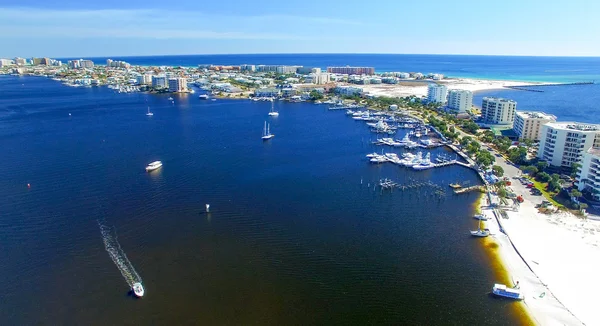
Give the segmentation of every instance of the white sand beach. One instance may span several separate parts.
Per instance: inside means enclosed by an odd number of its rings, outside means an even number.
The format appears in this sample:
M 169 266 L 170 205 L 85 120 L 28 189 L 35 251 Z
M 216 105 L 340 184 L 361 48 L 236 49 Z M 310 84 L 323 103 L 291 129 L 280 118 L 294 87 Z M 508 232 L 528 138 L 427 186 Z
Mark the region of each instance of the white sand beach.
M 507 218 L 503 218 L 488 208 L 483 209 L 483 213 L 492 218 L 487 224 L 499 246 L 498 254 L 505 265 L 509 274 L 514 281 L 518 280 L 525 295 L 525 304 L 532 317 L 541 325 L 600 325 L 600 316 L 597 305 L 600 286 L 598 279 L 600 268 L 600 221 L 582 219 L 571 214 L 564 212 L 547 215 L 539 213 L 535 205 L 545 199 L 541 196 L 533 196 L 526 187 L 517 180 L 513 180 L 511 187 L 517 195 L 522 195 L 525 200 L 516 211 L 507 210 Z M 516 168 L 502 162 L 496 162 L 501 164 L 505 170 L 505 174 L 515 176 L 519 173 Z M 500 232 L 500 224 L 505 233 Z
M 363 85 L 357 86 L 362 88 L 366 92 L 372 95 L 378 96 L 403 97 L 414 95 L 415 96 L 427 96 L 427 82 L 421 81 L 407 81 L 396 85 L 388 84 L 381 84 Z M 458 89 L 469 90 L 473 92 L 496 89 L 502 89 L 506 86 L 533 85 L 537 83 L 520 82 L 516 81 L 486 80 L 471 79 L 448 79 L 435 82 L 446 85 L 450 89 Z

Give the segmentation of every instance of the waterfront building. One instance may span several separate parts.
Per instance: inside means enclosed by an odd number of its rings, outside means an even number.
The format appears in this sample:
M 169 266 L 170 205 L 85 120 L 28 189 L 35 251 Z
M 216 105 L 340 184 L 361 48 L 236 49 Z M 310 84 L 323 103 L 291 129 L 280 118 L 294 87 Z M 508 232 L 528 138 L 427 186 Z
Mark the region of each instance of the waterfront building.
M 430 103 L 439 103 L 444 104 L 446 103 L 447 93 L 447 86 L 438 84 L 432 83 L 428 85 L 428 89 L 427 100 Z
M 22 66 L 27 64 L 27 59 L 18 57 L 17 56 L 14 60 L 15 64 L 18 65 Z
M 513 129 L 518 136 L 519 139 L 528 139 L 534 141 L 539 141 L 542 135 L 542 126 L 547 123 L 556 121 L 556 116 L 547 114 L 543 112 L 525 111 L 517 111 L 514 120 Z
M 353 67 L 347 66 L 345 67 L 327 67 L 327 72 L 330 73 L 340 74 L 357 75 L 371 75 L 375 74 L 375 68 L 373 67 Z
M 472 108 L 473 97 L 473 93 L 468 90 L 464 90 L 454 89 L 448 91 L 447 105 L 449 109 L 454 111 L 459 114 L 466 112 Z
M 600 125 L 585 124 L 574 122 L 549 122 L 542 126 L 541 135 L 538 151 L 538 158 L 547 162 L 552 166 L 561 167 L 569 167 L 574 163 L 580 163 L 585 152 L 591 148 L 600 146 Z
M 82 68 L 88 68 L 90 69 L 94 67 L 94 65 L 93 61 L 89 60 L 86 60 L 81 59 L 77 60 L 72 60 L 68 61 L 68 64 L 69 68 L 75 69 Z
M 363 89 L 361 88 L 350 86 L 337 86 L 334 90 L 335 93 L 340 95 L 349 96 L 359 95 L 363 93 Z
M 254 91 L 254 96 L 257 97 L 277 97 L 281 94 L 280 93 L 279 89 L 275 88 L 259 88 Z
M 186 78 L 182 78 L 178 77 L 180 78 L 169 78 L 168 81 L 168 87 L 170 92 L 186 92 L 187 90 L 187 80 Z
M 254 65 L 245 64 L 240 66 L 240 70 L 243 71 L 255 72 L 256 70 L 256 69 L 255 65 Z
M 302 66 L 277 66 L 276 71 L 277 73 L 282 74 L 295 74 L 298 68 Z
M 13 65 L 13 60 L 7 59 L 0 59 L 0 67 L 3 67 Z
M 421 79 L 425 77 L 424 76 L 422 73 L 412 73 L 413 78 L 417 79 Z
M 152 76 L 151 83 L 152 83 L 152 87 L 157 89 L 166 88 L 168 87 L 167 77 L 165 75 L 162 75 L 158 76 Z
M 577 174 L 576 181 L 577 188 L 581 191 L 588 189 L 596 201 L 600 201 L 600 148 L 591 147 L 583 155 L 581 163 L 581 168 Z
M 315 67 L 298 67 L 296 71 L 296 73 L 306 75 L 312 73 L 317 74 L 321 73 L 321 68 Z
M 508 99 L 489 97 L 484 97 L 482 101 L 481 116 L 485 124 L 492 125 L 512 125 L 515 117 L 517 102 Z
M 114 61 L 111 59 L 107 59 L 107 67 L 119 68 L 123 68 L 128 69 L 132 66 L 130 64 L 124 61 Z
M 137 76 L 136 79 L 137 84 L 142 85 L 151 85 L 152 83 L 152 77 L 154 77 L 150 74 L 141 74 Z

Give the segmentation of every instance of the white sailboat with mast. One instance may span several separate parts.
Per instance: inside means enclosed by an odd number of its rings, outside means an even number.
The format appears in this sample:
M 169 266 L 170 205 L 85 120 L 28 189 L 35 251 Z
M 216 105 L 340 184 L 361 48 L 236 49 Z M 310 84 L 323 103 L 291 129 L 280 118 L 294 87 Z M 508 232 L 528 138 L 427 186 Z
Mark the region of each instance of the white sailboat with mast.
M 268 115 L 271 116 L 277 117 L 279 114 L 278 112 L 274 110 L 274 101 L 275 100 L 271 99 L 271 104 L 272 102 L 270 113 L 269 111 Z
M 146 116 L 153 116 L 153 114 L 150 110 L 149 106 L 148 105 Z
M 265 123 L 263 131 L 263 136 L 261 137 L 263 141 L 269 140 L 270 139 L 274 137 L 275 135 L 270 133 L 270 126 L 265 120 Z

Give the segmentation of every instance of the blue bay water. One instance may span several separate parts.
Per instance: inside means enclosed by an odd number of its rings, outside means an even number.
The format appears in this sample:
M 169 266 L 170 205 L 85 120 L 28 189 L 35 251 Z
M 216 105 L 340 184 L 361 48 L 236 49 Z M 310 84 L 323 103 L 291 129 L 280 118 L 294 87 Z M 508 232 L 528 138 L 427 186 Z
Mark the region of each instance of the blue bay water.
M 276 103 L 281 116 L 268 119 L 269 103 L 233 100 L 203 101 L 192 95 L 175 96 L 175 105 L 166 99 L 169 95 L 117 94 L 106 88 L 69 88 L 44 77 L 0 77 L 0 142 L 3 158 L 0 162 L 0 272 L 0 320 L 9 325 L 40 324 L 278 324 L 420 324 L 433 325 L 466 324 L 512 325 L 522 323 L 520 312 L 513 303 L 489 297 L 490 287 L 499 278 L 482 243 L 470 237 L 468 230 L 476 227 L 471 207 L 478 195 L 452 195 L 448 184 L 459 180 L 477 184 L 475 172 L 458 166 L 418 172 L 390 165 L 370 166 L 363 155 L 381 149 L 370 144 L 372 136 L 364 124 L 320 106 L 304 103 Z M 140 301 L 127 296 L 128 285 L 104 248 L 98 220 L 113 228 L 121 247 L 144 282 L 147 295 Z M 404 184 L 431 183 L 418 189 L 387 193 L 374 188 L 374 183 L 385 176 Z M 259 140 L 264 121 L 269 120 L 275 138 L 266 143 Z M 151 175 L 144 171 L 145 164 L 162 159 L 164 167 Z M 211 215 L 202 214 L 205 203 L 211 203 Z M 155 112 L 153 117 L 145 116 L 147 104 Z
M 444 55 L 382 54 L 238 54 L 234 55 L 198 55 L 110 57 L 114 60 L 123 60 L 135 65 L 160 66 L 183 66 L 194 67 L 200 64 L 231 65 L 250 64 L 285 65 L 299 65 L 325 68 L 329 66 L 364 66 L 375 67 L 377 72 L 401 71 L 406 72 L 439 73 L 452 77 L 527 81 L 560 82 L 576 82 L 600 80 L 600 57 L 531 57 L 509 56 Z M 106 57 L 90 58 L 97 64 L 106 64 Z M 65 58 L 61 60 L 76 59 L 80 58 Z

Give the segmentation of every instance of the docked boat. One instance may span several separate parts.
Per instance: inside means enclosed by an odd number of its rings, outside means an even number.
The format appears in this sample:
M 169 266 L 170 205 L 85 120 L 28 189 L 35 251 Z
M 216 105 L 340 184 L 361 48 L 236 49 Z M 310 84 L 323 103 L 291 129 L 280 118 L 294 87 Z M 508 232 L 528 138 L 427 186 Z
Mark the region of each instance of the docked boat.
M 453 183 L 449 184 L 450 187 L 454 189 L 458 189 L 462 188 L 462 185 L 458 183 Z
M 474 231 L 470 231 L 471 235 L 477 237 L 486 237 L 490 235 L 490 231 L 487 229 L 482 229 L 481 225 L 481 221 L 483 220 L 479 220 L 479 226 L 478 230 Z
M 519 288 L 508 288 L 506 285 L 502 284 L 494 284 L 493 288 L 492 289 L 492 293 L 497 296 L 513 299 L 517 300 L 521 300 L 525 299 L 523 294 Z
M 432 163 L 430 159 L 430 153 L 427 153 L 425 158 L 420 161 L 419 164 L 413 165 L 413 169 L 418 170 L 423 170 L 435 167 L 435 164 Z
M 132 290 L 136 297 L 140 298 L 144 296 L 145 291 L 143 285 L 139 282 L 133 283 Z
M 147 111 L 146 116 L 153 116 L 153 114 L 150 110 L 149 105 Z
M 268 114 L 269 116 L 273 116 L 275 117 L 279 115 L 279 113 L 278 112 L 274 110 L 274 101 L 271 101 L 271 103 L 272 103 L 270 112 Z
M 209 98 L 210 97 L 206 94 L 201 94 L 200 96 L 199 94 L 199 99 L 204 100 L 208 100 Z
M 263 136 L 261 137 L 263 141 L 269 140 L 270 139 L 274 137 L 275 135 L 270 133 L 270 125 L 265 121 L 264 129 L 263 132 Z
M 488 219 L 485 215 L 481 214 L 478 214 L 474 215 L 474 218 L 478 220 L 487 221 Z
M 146 171 L 149 172 L 153 171 L 159 168 L 163 165 L 161 161 L 155 161 L 151 163 L 146 167 Z

